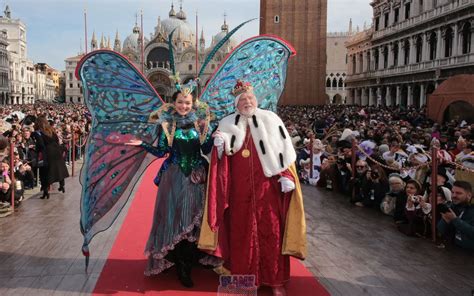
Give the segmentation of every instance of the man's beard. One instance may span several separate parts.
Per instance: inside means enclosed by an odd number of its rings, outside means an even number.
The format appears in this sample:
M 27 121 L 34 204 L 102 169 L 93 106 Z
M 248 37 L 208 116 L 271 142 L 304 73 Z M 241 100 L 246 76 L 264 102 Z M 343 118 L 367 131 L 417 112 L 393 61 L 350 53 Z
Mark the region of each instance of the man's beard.
M 253 107 L 248 109 L 246 107 L 244 111 L 240 111 L 239 109 L 239 113 L 244 116 L 249 117 L 253 116 L 255 114 L 256 108 L 257 107 Z

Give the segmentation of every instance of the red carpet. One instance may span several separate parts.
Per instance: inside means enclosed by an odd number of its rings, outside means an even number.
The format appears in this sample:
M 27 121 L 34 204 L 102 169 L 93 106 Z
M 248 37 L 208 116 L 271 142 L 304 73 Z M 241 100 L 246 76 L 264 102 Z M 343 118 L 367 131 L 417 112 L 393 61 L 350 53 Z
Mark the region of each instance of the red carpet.
M 188 289 L 181 286 L 177 279 L 174 268 L 170 269 L 168 273 L 146 278 L 143 274 L 146 262 L 143 252 L 152 222 L 152 218 L 157 189 L 153 183 L 153 179 L 161 164 L 161 161 L 155 161 L 146 172 L 138 189 L 136 195 L 114 244 L 94 290 L 93 295 L 136 295 L 140 294 L 153 295 L 217 295 L 218 277 L 213 271 L 194 268 L 192 275 L 195 285 L 193 289 Z M 329 295 L 325 288 L 321 286 L 311 273 L 297 260 L 291 259 L 291 279 L 287 286 L 288 295 Z M 259 290 L 258 295 L 271 295 L 271 289 L 265 288 Z

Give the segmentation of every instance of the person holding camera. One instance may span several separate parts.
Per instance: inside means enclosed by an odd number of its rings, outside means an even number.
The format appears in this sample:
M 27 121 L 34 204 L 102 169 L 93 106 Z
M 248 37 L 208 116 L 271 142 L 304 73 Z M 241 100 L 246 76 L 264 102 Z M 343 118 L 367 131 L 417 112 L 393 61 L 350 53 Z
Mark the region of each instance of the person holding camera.
M 5 159 L 1 162 L 0 167 L 0 202 L 4 202 L 12 204 L 11 203 L 11 191 L 12 183 L 11 179 L 9 175 L 10 171 L 9 172 L 10 167 L 7 159 Z M 21 201 L 20 197 L 15 196 L 15 206 L 19 206 Z
M 352 193 L 350 184 L 352 172 L 351 164 L 352 150 L 352 145 L 349 141 L 345 140 L 339 140 L 337 144 L 339 151 L 338 157 L 336 161 L 336 176 L 339 192 L 347 196 L 351 196 Z
M 424 197 L 420 195 L 422 190 L 420 183 L 416 179 L 411 179 L 406 182 L 405 193 L 406 191 L 407 199 L 405 209 L 405 214 L 407 218 L 408 222 L 405 232 L 403 227 L 398 229 L 410 236 L 414 235 L 417 231 L 419 233 L 423 228 L 423 219 L 424 213 L 431 211 L 431 206 L 425 202 Z
M 406 183 L 405 191 L 407 196 L 405 211 L 405 215 L 408 221 L 408 224 L 399 225 L 399 230 L 403 233 L 409 236 L 427 236 L 429 230 L 427 224 L 430 220 L 426 217 L 431 213 L 431 205 L 424 196 L 421 195 L 422 191 L 422 187 L 419 182 L 413 179 L 409 179 Z M 450 193 L 446 187 L 444 192 L 439 188 L 438 204 L 450 199 Z M 445 196 L 445 194 L 449 194 L 449 196 Z
M 352 202 L 357 206 L 363 206 L 362 202 L 360 202 L 364 199 L 363 188 L 367 187 L 368 180 L 367 173 L 369 171 L 369 167 L 366 161 L 361 159 L 356 162 L 355 169 L 356 169 L 355 176 L 354 178 L 351 178 L 351 185 L 353 189 L 354 193 L 354 194 L 351 198 L 351 202 Z
M 452 208 L 449 208 L 442 213 L 443 209 L 440 209 L 441 215 L 441 219 L 437 225 L 439 234 L 444 238 L 454 242 L 454 244 L 460 247 L 472 250 L 474 250 L 474 205 L 471 204 L 472 194 L 472 187 L 470 183 L 465 181 L 457 181 L 453 183 L 452 194 Z
M 17 193 L 23 195 L 23 192 L 26 187 L 31 188 L 33 188 L 34 182 L 34 175 L 32 171 L 32 167 L 26 162 L 20 159 L 19 153 L 15 151 L 14 154 L 14 166 L 13 170 L 15 175 L 15 179 L 20 182 L 22 182 L 20 184 L 16 184 L 18 188 L 16 188 L 17 191 L 21 191 L 22 192 Z
M 366 173 L 366 177 L 367 181 L 362 188 L 362 194 L 363 198 L 360 202 L 356 202 L 356 206 L 374 207 L 378 208 L 380 205 L 382 200 L 385 195 L 389 190 L 389 186 L 387 178 L 385 173 L 383 169 L 378 165 L 373 165 Z
M 23 127 L 23 136 L 24 158 L 24 163 L 27 163 L 31 167 L 31 171 L 33 174 L 33 183 L 25 182 L 25 189 L 31 189 L 37 185 L 37 178 L 38 180 L 37 171 L 37 159 L 36 144 L 34 140 L 31 136 L 31 131 L 29 127 Z

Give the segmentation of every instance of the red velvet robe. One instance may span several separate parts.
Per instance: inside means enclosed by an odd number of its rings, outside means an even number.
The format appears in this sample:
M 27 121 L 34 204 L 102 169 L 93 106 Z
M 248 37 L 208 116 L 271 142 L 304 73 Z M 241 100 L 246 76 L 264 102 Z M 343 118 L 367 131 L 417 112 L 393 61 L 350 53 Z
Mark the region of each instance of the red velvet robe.
M 281 192 L 281 184 L 277 181 L 282 175 L 294 181 L 292 174 L 287 170 L 278 175 L 269 178 L 265 176 L 252 138 L 247 130 L 247 137 L 242 149 L 230 157 L 223 153 L 222 158 L 218 160 L 216 148 L 213 150 L 209 173 L 208 194 L 208 220 L 212 231 L 219 231 L 218 247 L 213 254 L 224 259 L 224 267 L 230 270 L 232 274 L 249 275 L 255 275 L 256 285 L 265 285 L 274 287 L 283 285 L 289 278 L 290 271 L 289 256 L 282 255 L 282 243 L 287 212 L 292 192 L 286 194 Z M 244 159 L 242 152 L 247 147 L 250 151 L 250 157 Z

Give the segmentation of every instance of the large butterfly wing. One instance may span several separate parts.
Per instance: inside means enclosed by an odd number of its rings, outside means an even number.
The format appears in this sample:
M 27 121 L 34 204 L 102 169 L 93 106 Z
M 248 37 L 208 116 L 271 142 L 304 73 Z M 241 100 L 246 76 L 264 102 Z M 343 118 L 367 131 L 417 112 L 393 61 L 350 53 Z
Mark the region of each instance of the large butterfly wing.
M 291 56 L 295 55 L 295 51 L 291 45 L 278 37 L 269 35 L 262 35 L 247 40 L 242 43 L 228 55 L 226 59 L 216 72 L 208 83 L 201 96 L 201 100 L 207 103 L 214 114 L 216 121 L 235 111 L 234 102 L 235 98 L 231 93 L 238 79 L 249 82 L 253 85 L 255 94 L 260 108 L 268 110 L 276 111 L 277 104 L 285 85 L 286 76 L 288 61 Z
M 138 70 L 124 57 L 112 51 L 102 50 L 92 52 L 84 57 L 76 68 L 76 75 L 82 82 L 85 101 L 92 116 L 92 126 L 85 152 L 85 161 L 81 173 L 82 194 L 81 201 L 81 230 L 84 236 L 83 253 L 88 253 L 87 246 L 94 235 L 110 227 L 127 201 L 134 186 L 151 158 L 141 147 L 123 145 L 131 139 L 137 138 L 152 144 L 157 138 L 156 124 L 149 123 L 148 119 L 151 112 L 156 110 L 164 103 L 154 89 Z

